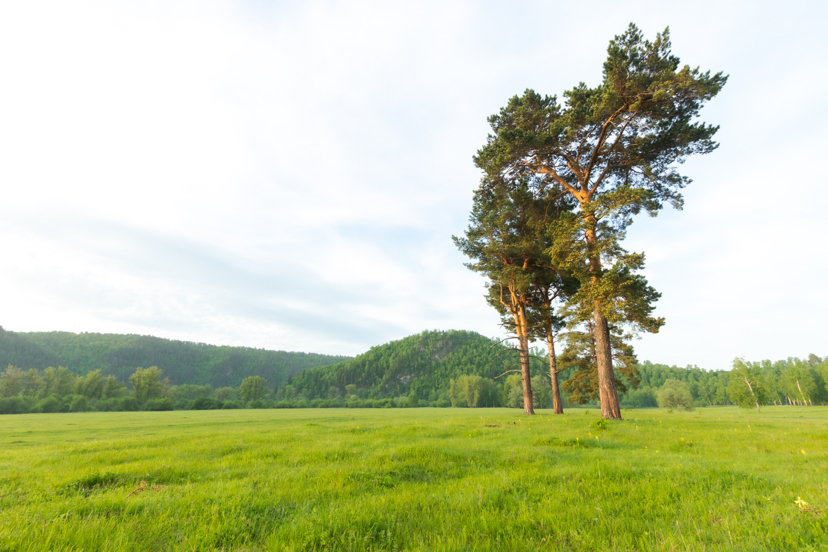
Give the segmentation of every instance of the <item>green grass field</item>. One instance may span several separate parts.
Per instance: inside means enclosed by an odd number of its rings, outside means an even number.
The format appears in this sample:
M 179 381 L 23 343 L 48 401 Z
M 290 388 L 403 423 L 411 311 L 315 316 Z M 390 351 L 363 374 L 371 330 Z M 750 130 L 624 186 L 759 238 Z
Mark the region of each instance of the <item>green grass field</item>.
M 357 409 L 196 411 L 10 415 L 0 417 L 0 550 L 199 550 L 828 550 L 828 407 L 767 407 L 761 415 L 731 407 L 669 413 L 663 410 L 624 411 L 625 420 L 596 429 L 597 412 L 571 409 L 566 416 L 539 415 L 529 419 L 514 409 Z

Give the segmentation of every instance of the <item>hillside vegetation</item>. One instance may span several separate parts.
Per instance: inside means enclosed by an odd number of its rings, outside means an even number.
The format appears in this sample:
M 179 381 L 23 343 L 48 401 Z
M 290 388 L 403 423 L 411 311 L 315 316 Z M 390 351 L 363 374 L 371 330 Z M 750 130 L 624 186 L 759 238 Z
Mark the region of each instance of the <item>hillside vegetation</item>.
M 419 398 L 436 400 L 440 393 L 449 393 L 451 380 L 466 376 L 478 376 L 491 379 L 501 375 L 517 361 L 516 354 L 497 341 L 469 331 L 450 330 L 446 331 L 427 331 L 375 347 L 352 359 L 334 365 L 320 366 L 303 371 L 289 382 L 295 389 L 296 394 L 308 400 L 331 398 L 344 394 L 356 395 L 362 398 L 390 398 L 409 395 L 413 390 Z M 538 361 L 534 367 L 536 376 L 544 369 Z
M 281 385 L 291 376 L 310 367 L 341 362 L 350 357 L 297 352 L 274 351 L 244 347 L 220 346 L 166 339 L 151 336 L 89 333 L 51 332 L 13 332 L 0 329 L 0 368 L 11 364 L 24 370 L 63 366 L 70 368 L 72 372 L 82 375 L 98 369 L 104 375 L 113 375 L 125 383 L 137 367 L 158 366 L 173 385 L 183 384 L 210 385 L 214 387 L 239 386 L 246 377 L 259 375 L 272 384 Z
M 498 407 L 525 408 L 516 350 L 472 331 L 434 331 L 420 333 L 376 347 L 357 357 L 338 362 L 342 357 L 204 345 L 133 335 L 3 332 L 0 338 L 0 361 L 9 364 L 0 374 L 0 414 L 129 410 L 166 410 L 254 408 L 291 408 Z M 624 379 L 623 408 L 662 407 L 689 411 L 697 407 L 737 404 L 754 409 L 766 404 L 807 406 L 828 403 L 828 360 L 811 354 L 805 361 L 795 358 L 777 361 L 747 362 L 737 358 L 732 371 L 709 371 L 691 365 L 685 368 L 643 362 L 636 365 L 635 381 Z M 553 408 L 548 361 L 543 351 L 535 348 L 530 356 L 533 408 Z M 578 380 L 578 366 L 561 363 L 562 406 L 598 406 L 598 393 L 568 392 Z M 27 368 L 48 365 L 47 369 Z M 309 365 L 327 361 L 329 365 Z

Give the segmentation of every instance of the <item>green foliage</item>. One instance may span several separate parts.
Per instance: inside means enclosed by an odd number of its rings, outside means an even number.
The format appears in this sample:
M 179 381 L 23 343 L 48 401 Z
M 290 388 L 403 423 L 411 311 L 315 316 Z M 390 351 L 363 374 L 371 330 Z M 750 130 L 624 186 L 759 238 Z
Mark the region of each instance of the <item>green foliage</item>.
M 69 397 L 69 410 L 72 412 L 86 412 L 92 409 L 91 408 L 88 398 L 82 395 L 73 395 Z
M 459 407 L 467 407 L 472 408 L 497 406 L 501 404 L 498 387 L 492 380 L 475 375 L 464 375 L 450 381 L 450 385 L 449 396 L 452 406 Z M 522 408 L 522 393 L 520 407 Z
M 744 408 L 749 408 L 756 407 L 758 411 L 760 406 L 767 404 L 769 395 L 760 370 L 758 366 L 747 363 L 742 359 L 737 358 L 733 362 L 733 368 L 730 374 L 730 397 L 732 402 Z
M 254 376 L 243 379 L 239 392 L 239 397 L 242 402 L 262 400 L 269 391 L 266 380 L 259 376 Z
M 659 406 L 656 395 L 652 388 L 648 387 L 644 387 L 634 390 L 628 391 L 621 403 L 622 408 L 650 408 Z
M 594 335 L 597 345 L 590 356 L 581 355 L 582 365 L 569 389 L 577 401 L 585 402 L 599 392 L 598 375 L 589 374 L 591 364 L 610 385 L 613 377 L 612 338 L 622 339 L 632 357 L 629 339 L 639 332 L 657 332 L 665 320 L 653 316 L 654 305 L 660 296 L 639 272 L 644 267 L 644 255 L 626 252 L 620 244 L 633 217 L 643 210 L 654 216 L 667 202 L 680 209 L 682 202 L 681 189 L 691 181 L 676 170 L 690 155 L 709 153 L 718 145 L 711 139 L 718 129 L 695 121 L 702 106 L 720 91 L 728 77 L 679 66 L 679 59 L 671 53 L 668 29 L 649 42 L 634 24 L 610 42 L 601 84 L 592 89 L 583 83 L 564 93 L 566 100 L 562 107 L 554 96 L 542 96 L 531 90 L 510 99 L 506 107 L 488 119 L 492 130 L 484 147 L 475 155 L 475 164 L 485 173 L 484 182 L 508 188 L 507 196 L 517 206 L 527 202 L 514 200 L 515 194 L 538 199 L 550 195 L 577 204 L 577 210 L 561 209 L 553 220 L 545 221 L 545 236 L 552 239 L 543 245 L 551 267 L 581 282 L 577 291 L 566 298 L 568 329 Z M 506 278 L 499 276 L 494 281 L 510 281 L 509 290 L 514 297 L 514 288 L 525 284 L 527 265 L 539 257 L 526 242 L 528 222 L 495 234 L 490 228 L 502 229 L 502 224 L 477 225 L 487 242 L 495 242 L 500 256 L 489 254 L 492 259 L 510 258 L 510 242 L 517 241 L 515 259 Z M 614 392 L 602 397 L 604 414 L 620 418 Z M 474 258 L 473 239 L 455 240 L 463 251 Z M 634 362 L 625 364 L 626 379 L 634 379 Z M 490 221 L 473 211 L 472 222 Z M 482 262 L 472 269 L 492 271 Z M 499 210 L 491 207 L 488 211 L 497 217 Z M 610 336 L 610 327 L 616 328 L 616 336 Z
M 266 350 L 243 347 L 218 346 L 171 340 L 148 336 L 111 334 L 55 332 L 20 332 L 2 331 L 0 335 L 0 367 L 9 364 L 27 369 L 36 368 L 42 371 L 50 366 L 68 366 L 78 373 L 84 374 L 99 369 L 102 375 L 112 375 L 125 382 L 136 366 L 159 366 L 174 384 L 209 384 L 215 387 L 238 386 L 245 377 L 258 375 L 281 386 L 290 377 L 309 367 L 338 363 L 346 360 L 350 357 Z M 64 383 L 50 383 L 41 396 L 56 393 L 63 396 L 75 391 L 66 388 Z
M 668 379 L 657 393 L 658 401 L 658 405 L 662 408 L 677 409 L 689 411 L 693 409 L 693 398 L 687 385 L 683 382 L 673 379 Z
M 192 402 L 191 409 L 196 410 L 208 410 L 219 409 L 223 408 L 224 404 L 223 402 L 217 399 L 208 397 L 198 397 Z
M 606 419 L 602 418 L 598 418 L 593 422 L 592 427 L 595 431 L 603 431 L 609 428 L 609 423 Z
M 174 406 L 173 400 L 169 397 L 164 397 L 162 398 L 158 398 L 147 400 L 144 406 L 144 410 L 149 411 L 168 411 L 173 410 Z
M 10 364 L 4 372 L 0 376 L 0 398 L 10 398 L 18 395 L 23 387 L 23 372 L 18 368 Z
M 233 388 L 229 387 L 223 387 L 215 390 L 215 399 L 222 401 L 230 401 L 235 399 L 237 394 Z
M 129 378 L 129 382 L 133 389 L 133 394 L 139 402 L 144 402 L 150 399 L 162 398 L 166 395 L 169 385 L 168 379 L 162 379 L 162 372 L 157 366 L 153 366 L 145 370 L 140 366 Z
M 307 400 L 335 398 L 331 395 L 345 395 L 347 385 L 354 385 L 360 397 L 374 399 L 407 396 L 413 388 L 421 399 L 436 394 L 434 402 L 442 392 L 448 392 L 451 379 L 474 375 L 491 379 L 503 373 L 516 360 L 515 353 L 495 341 L 473 332 L 452 331 L 429 331 L 376 347 L 353 359 L 339 364 L 308 369 L 293 378 L 291 384 L 280 390 L 276 400 L 293 400 L 292 393 Z M 532 367 L 540 373 L 543 368 L 539 362 Z

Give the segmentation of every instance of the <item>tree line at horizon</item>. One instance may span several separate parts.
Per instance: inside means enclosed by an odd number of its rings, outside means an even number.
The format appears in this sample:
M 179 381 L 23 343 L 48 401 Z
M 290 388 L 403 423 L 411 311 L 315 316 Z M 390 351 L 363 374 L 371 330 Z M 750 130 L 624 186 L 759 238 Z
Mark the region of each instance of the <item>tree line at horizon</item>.
M 610 40 L 601 83 L 592 89 L 583 83 L 564 92 L 564 101 L 529 90 L 510 99 L 505 107 L 488 119 L 492 131 L 473 161 L 484 174 L 474 196 L 469 226 L 462 237 L 453 237 L 458 249 L 472 260 L 466 266 L 487 278 L 487 302 L 500 313 L 503 327 L 512 334 L 523 391 L 524 414 L 534 414 L 530 342 L 546 342 L 555 414 L 563 413 L 561 390 L 583 396 L 598 396 L 603 418 L 621 418 L 619 395 L 638 383 L 637 362 L 630 339 L 643 332 L 656 333 L 665 321 L 652 314 L 660 295 L 643 277 L 644 254 L 627 252 L 621 245 L 634 216 L 644 211 L 654 217 L 667 203 L 680 210 L 683 201 L 681 191 L 691 181 L 676 168 L 692 155 L 710 153 L 719 146 L 713 139 L 718 127 L 695 121 L 703 105 L 718 94 L 728 77 L 683 66 L 672 53 L 668 28 L 650 43 L 632 22 L 626 31 Z M 575 366 L 575 371 L 563 386 L 558 384 L 559 373 Z M 554 346 L 559 339 L 566 345 L 559 357 Z
M 137 368 L 125 382 L 97 369 L 80 376 L 65 367 L 24 370 L 10 365 L 0 375 L 0 413 L 165 410 L 252 408 L 305 408 L 490 407 L 524 408 L 522 377 L 514 374 L 499 378 L 495 375 L 503 369 L 503 354 L 509 351 L 498 342 L 469 331 L 431 331 L 379 346 L 348 362 L 304 371 L 280 387 L 257 375 L 245 378 L 238 387 L 189 384 L 171 385 L 159 367 Z M 693 366 L 682 368 L 644 362 L 637 366 L 639 385 L 629 387 L 621 399 L 622 408 L 666 407 L 679 409 L 734 404 L 753 407 L 755 403 L 807 405 L 828 403 L 828 359 L 810 355 L 806 361 L 793 358 L 777 361 L 746 362 L 736 359 L 733 371 L 709 371 Z M 534 408 L 554 408 L 554 398 L 543 351 L 535 349 L 530 352 Z M 597 396 L 562 392 L 563 405 L 597 405 Z M 759 399 L 745 392 L 743 375 L 747 374 Z M 559 373 L 563 384 L 577 372 L 571 367 Z

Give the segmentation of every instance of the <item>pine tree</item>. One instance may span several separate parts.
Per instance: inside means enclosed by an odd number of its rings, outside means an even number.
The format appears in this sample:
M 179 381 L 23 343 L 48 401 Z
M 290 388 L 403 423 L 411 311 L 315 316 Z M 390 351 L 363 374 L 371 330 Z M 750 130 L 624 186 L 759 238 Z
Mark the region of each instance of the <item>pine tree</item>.
M 489 118 L 492 131 L 485 146 L 479 150 L 474 162 L 491 178 L 500 178 L 517 186 L 528 179 L 538 190 L 557 185 L 578 202 L 579 228 L 586 242 L 582 258 L 590 276 L 582 284 L 582 296 L 590 300 L 602 415 L 606 418 L 620 418 L 620 408 L 615 390 L 608 314 L 611 298 L 606 296 L 605 265 L 617 260 L 602 233 L 608 232 L 618 240 L 635 215 L 644 210 L 653 215 L 667 203 L 682 208 L 681 189 L 691 181 L 675 168 L 690 155 L 709 153 L 718 146 L 712 139 L 718 128 L 694 121 L 703 105 L 719 92 L 728 77 L 685 67 L 670 51 L 669 29 L 648 42 L 632 23 L 626 32 L 610 41 L 601 84 L 593 89 L 582 83 L 565 93 L 565 106 L 559 105 L 557 99 L 527 90 L 522 97 L 514 96 L 500 113 Z

